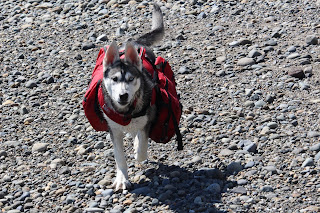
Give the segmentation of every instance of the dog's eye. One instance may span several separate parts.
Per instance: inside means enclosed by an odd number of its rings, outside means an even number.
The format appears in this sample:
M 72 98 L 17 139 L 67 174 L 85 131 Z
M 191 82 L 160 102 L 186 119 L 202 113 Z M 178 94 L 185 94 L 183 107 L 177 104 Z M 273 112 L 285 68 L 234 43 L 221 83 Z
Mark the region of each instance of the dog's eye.
M 127 80 L 130 82 L 132 82 L 134 79 L 134 77 L 131 77 Z
M 115 82 L 119 81 L 118 80 L 118 77 L 114 77 L 111 79 Z

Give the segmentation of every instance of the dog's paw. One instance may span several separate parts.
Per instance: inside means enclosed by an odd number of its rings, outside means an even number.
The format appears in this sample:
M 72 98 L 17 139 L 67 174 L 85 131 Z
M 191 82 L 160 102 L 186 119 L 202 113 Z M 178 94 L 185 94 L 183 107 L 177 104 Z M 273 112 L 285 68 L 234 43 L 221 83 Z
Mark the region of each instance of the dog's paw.
M 115 191 L 126 190 L 130 189 L 131 188 L 131 184 L 129 180 L 128 180 L 122 175 L 117 175 L 117 176 L 113 184 L 113 188 L 115 188 Z
M 147 156 L 148 158 L 147 153 L 148 152 L 137 152 L 135 155 L 135 159 L 139 162 L 141 162 L 147 160 Z

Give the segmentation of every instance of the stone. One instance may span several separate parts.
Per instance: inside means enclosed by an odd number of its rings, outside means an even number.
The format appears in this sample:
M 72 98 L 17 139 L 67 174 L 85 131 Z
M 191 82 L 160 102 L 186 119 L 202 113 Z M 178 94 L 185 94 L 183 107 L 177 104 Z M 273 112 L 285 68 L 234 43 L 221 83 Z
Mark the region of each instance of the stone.
M 296 52 L 296 47 L 294 46 L 290 46 L 287 51 L 290 52 Z
M 294 77 L 300 79 L 302 79 L 306 77 L 304 71 L 300 68 L 297 68 L 290 70 L 288 73 L 289 76 Z
M 287 59 L 295 59 L 301 56 L 300 55 L 299 53 L 293 53 L 289 55 L 288 54 Z
M 276 129 L 278 126 L 279 125 L 275 122 L 270 122 L 266 125 L 271 129 Z
M 302 167 L 313 166 L 314 166 L 314 162 L 313 158 L 310 157 L 306 159 L 305 160 L 302 164 Z
M 190 73 L 190 69 L 188 67 L 182 66 L 181 66 L 178 71 L 179 74 L 189 74 Z
M 44 152 L 46 151 L 49 144 L 47 143 L 35 143 L 32 147 L 32 152 Z
M 0 150 L 0 157 L 7 157 L 8 155 L 6 151 L 2 150 Z
M 93 208 L 86 208 L 85 207 L 84 212 L 91 213 L 104 212 L 104 209 L 100 208 L 95 208 L 97 207 Z
M 37 87 L 37 83 L 33 80 L 30 80 L 26 82 L 25 87 L 27 88 L 34 89 L 32 88 Z
M 99 41 L 103 42 L 108 40 L 108 38 L 106 34 L 101 34 L 103 35 L 98 36 L 96 40 L 98 41 L 96 42 L 101 42 Z
M 261 108 L 267 105 L 267 103 L 262 100 L 260 100 L 254 103 L 255 107 L 260 108 Z
M 231 190 L 232 193 L 246 195 L 247 193 L 247 189 L 245 187 L 241 186 L 236 186 L 238 187 L 235 187 L 232 189 Z
M 307 135 L 309 139 L 310 138 L 319 137 L 320 136 L 320 132 L 314 131 L 309 131 Z
M 82 50 L 87 50 L 95 48 L 95 44 L 90 42 L 85 42 L 87 43 L 83 43 L 82 48 Z
M 212 183 L 214 184 L 210 184 L 205 190 L 209 192 L 209 193 L 216 194 L 220 194 L 221 192 L 221 188 L 219 184 L 217 183 Z
M 259 189 L 263 192 L 273 192 L 274 190 L 272 186 L 266 185 L 264 186 L 263 186 Z
M 309 45 L 317 45 L 318 44 L 318 40 L 317 36 L 313 35 L 308 35 L 306 38 L 306 43 Z
M 238 60 L 237 65 L 240 66 L 246 66 L 255 64 L 255 60 L 252 58 L 242 58 Z
M 132 193 L 146 195 L 151 191 L 149 187 L 142 187 L 132 190 Z
M 226 169 L 227 169 L 227 172 L 231 174 L 236 174 L 242 170 L 243 168 L 243 166 L 238 162 L 233 162 L 229 164 Z
M 262 55 L 260 52 L 255 49 L 253 49 L 248 53 L 248 57 L 251 58 L 252 58 Z
M 225 57 L 227 56 L 220 56 L 216 58 L 217 63 L 221 63 L 225 62 L 227 58 Z
M 219 156 L 223 156 L 221 157 L 225 156 L 229 156 L 234 154 L 234 151 L 233 151 L 229 149 L 222 149 L 219 154 Z

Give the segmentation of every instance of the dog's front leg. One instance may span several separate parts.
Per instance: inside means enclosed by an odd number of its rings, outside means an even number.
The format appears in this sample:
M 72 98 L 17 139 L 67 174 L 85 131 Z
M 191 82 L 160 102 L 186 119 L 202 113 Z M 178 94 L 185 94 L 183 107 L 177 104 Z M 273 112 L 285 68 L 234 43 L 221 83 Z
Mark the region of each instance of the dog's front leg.
M 128 179 L 127 165 L 124 151 L 123 142 L 123 138 L 124 136 L 122 132 L 115 130 L 114 132 L 113 130 L 111 135 L 114 148 L 114 155 L 116 163 L 117 171 L 116 178 L 113 184 L 113 188 L 114 186 L 116 191 L 123 189 L 121 190 L 124 190 L 130 188 L 131 184 L 129 180 Z
M 135 158 L 138 162 L 143 162 L 141 161 L 147 160 L 147 156 L 148 140 L 148 135 L 146 130 L 142 130 L 140 131 L 136 134 L 134 142 Z

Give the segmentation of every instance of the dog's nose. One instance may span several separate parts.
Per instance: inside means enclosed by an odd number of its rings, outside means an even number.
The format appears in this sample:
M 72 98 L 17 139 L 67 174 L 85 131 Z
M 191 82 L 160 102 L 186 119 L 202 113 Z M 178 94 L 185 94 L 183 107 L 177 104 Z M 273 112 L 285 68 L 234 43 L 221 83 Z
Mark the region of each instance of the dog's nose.
M 125 94 L 120 95 L 120 101 L 122 102 L 126 102 L 128 99 L 128 93 L 123 93 Z

